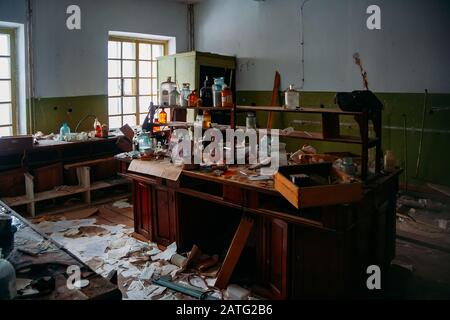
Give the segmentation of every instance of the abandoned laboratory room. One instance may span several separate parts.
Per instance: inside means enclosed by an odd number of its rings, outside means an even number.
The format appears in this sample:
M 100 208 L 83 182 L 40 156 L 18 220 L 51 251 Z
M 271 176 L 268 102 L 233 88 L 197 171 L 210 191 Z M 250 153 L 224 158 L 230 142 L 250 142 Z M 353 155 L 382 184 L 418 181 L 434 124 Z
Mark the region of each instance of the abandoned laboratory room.
M 297 300 L 343 301 L 450 300 L 450 0 L 0 0 L 0 301 L 19 305 L 25 300 L 133 300 L 170 306 L 169 315 L 219 316 L 225 314 L 270 316 Z

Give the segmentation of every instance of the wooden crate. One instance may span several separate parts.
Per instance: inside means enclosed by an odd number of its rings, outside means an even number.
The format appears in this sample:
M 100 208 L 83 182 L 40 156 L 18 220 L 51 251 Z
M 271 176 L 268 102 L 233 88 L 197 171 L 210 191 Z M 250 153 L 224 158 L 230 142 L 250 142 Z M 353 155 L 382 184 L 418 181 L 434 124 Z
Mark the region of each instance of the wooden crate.
M 307 187 L 299 187 L 290 181 L 290 174 L 316 174 L 322 177 L 334 176 L 333 168 L 331 163 L 320 163 L 318 164 L 313 164 L 289 166 L 280 167 L 274 178 L 274 187 L 279 192 L 294 206 L 298 209 L 302 208 L 317 207 L 348 203 L 359 202 L 363 196 L 363 185 L 359 182 L 346 182 L 331 184 L 316 185 Z

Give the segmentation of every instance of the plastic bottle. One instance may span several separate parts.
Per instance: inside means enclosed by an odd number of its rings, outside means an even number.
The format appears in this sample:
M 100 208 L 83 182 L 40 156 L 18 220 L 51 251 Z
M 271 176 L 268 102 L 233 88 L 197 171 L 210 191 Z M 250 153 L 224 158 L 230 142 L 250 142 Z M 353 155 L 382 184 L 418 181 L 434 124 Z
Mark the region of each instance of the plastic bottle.
M 63 123 L 63 124 L 60 129 L 60 141 L 65 141 L 66 135 L 67 137 L 70 133 L 71 132 L 69 127 L 67 123 Z
M 2 253 L 0 247 L 0 300 L 10 300 L 14 299 L 17 293 L 16 282 L 16 276 L 14 267 L 12 266 L 10 262 L 2 258 Z

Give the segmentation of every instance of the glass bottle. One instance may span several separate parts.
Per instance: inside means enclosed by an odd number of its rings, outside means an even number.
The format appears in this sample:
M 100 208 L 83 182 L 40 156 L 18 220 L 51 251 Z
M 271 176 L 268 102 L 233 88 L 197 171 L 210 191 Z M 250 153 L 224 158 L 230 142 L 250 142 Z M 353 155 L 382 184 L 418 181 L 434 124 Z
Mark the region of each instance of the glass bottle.
M 97 118 L 95 118 L 94 125 L 95 133 L 95 137 L 100 138 L 102 137 L 102 128 L 101 124 Z
M 67 123 L 63 123 L 62 127 L 60 129 L 60 141 L 65 141 L 65 137 L 69 135 L 70 133 L 71 132 L 69 127 Z
M 256 120 L 255 113 L 251 112 L 250 111 L 247 115 L 246 120 L 246 128 L 247 130 L 252 129 L 256 130 Z
M 209 111 L 207 110 L 206 109 L 203 113 L 203 117 L 202 124 L 203 128 L 208 129 L 210 128 L 211 124 L 211 116 Z
M 153 128 L 153 132 L 156 133 L 156 132 L 160 132 L 160 127 L 158 126 L 154 126 Z M 159 120 L 157 116 L 155 114 L 155 117 L 153 123 L 154 124 L 159 125 Z
M 167 114 L 164 108 L 163 108 L 159 114 L 159 115 L 158 119 L 160 124 L 166 124 L 167 122 Z
M 172 82 L 171 77 L 168 77 L 166 82 L 161 83 L 160 90 L 160 105 L 163 106 L 169 106 L 176 105 L 176 102 L 177 90 L 175 82 Z
M 209 79 L 207 75 L 206 78 L 204 82 L 204 88 L 203 86 L 200 90 L 200 98 L 202 101 L 202 106 L 207 107 L 211 107 L 213 106 L 212 91 L 211 85 Z
M 231 88 L 230 88 L 225 84 L 222 89 L 221 95 L 222 103 L 222 107 L 232 108 L 233 106 L 233 96 Z
M 296 109 L 300 107 L 299 105 L 300 99 L 300 92 L 294 89 L 294 85 L 290 84 L 289 89 L 285 91 L 285 105 L 287 109 Z
M 182 107 L 186 107 L 188 106 L 188 102 L 191 91 L 190 90 L 190 84 L 188 83 L 183 83 L 183 87 L 180 94 L 180 101 L 179 105 Z
M 222 89 L 224 85 L 224 77 L 219 77 L 221 78 L 214 78 L 214 84 L 212 87 L 213 106 L 216 107 L 220 107 L 222 106 L 222 102 L 221 95 Z
M 194 90 L 189 94 L 188 99 L 188 106 L 191 107 L 197 107 L 197 103 L 198 97 L 197 99 L 197 94 L 196 90 Z

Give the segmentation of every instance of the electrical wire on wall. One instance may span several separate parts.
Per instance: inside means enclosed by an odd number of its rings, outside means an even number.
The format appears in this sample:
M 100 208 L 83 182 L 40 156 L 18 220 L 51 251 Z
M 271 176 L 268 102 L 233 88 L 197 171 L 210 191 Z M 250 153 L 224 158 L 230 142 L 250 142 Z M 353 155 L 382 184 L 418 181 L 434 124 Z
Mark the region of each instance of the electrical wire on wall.
M 195 29 L 194 23 L 195 25 L 194 10 L 194 4 L 190 3 L 188 3 L 188 28 L 188 32 L 189 42 L 188 40 L 189 51 L 191 51 L 195 50 L 195 37 L 194 32 L 195 34 Z
M 35 92 L 34 77 L 34 70 L 33 47 L 33 11 L 32 0 L 27 0 L 27 23 L 26 27 L 27 33 L 27 37 L 28 71 L 28 97 L 29 101 L 28 105 L 29 110 L 28 115 L 29 120 L 28 123 L 29 128 L 33 133 L 36 128 L 35 106 L 34 103 Z
M 301 29 L 301 37 L 300 41 L 301 51 L 301 72 L 302 76 L 300 89 L 303 89 L 305 84 L 305 49 L 304 26 L 304 9 L 305 5 L 311 0 L 304 0 L 302 4 L 300 9 Z

